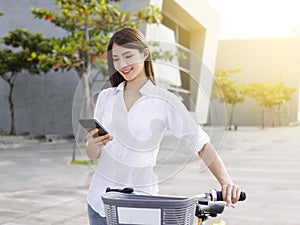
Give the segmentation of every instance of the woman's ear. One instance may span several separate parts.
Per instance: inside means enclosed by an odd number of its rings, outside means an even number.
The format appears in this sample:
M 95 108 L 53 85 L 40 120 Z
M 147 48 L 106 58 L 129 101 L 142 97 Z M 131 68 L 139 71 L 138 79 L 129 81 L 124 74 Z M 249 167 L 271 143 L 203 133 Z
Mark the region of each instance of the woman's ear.
M 144 60 L 146 60 L 150 54 L 150 52 L 148 48 L 145 48 L 143 52 L 144 52 Z

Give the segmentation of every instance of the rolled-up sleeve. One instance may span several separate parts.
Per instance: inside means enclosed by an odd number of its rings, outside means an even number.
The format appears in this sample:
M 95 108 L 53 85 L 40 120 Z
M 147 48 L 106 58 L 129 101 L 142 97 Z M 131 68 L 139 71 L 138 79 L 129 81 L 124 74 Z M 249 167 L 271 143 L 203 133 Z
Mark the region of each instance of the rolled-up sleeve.
M 204 145 L 211 141 L 206 132 L 196 123 L 187 109 L 179 99 L 174 95 L 170 95 L 170 100 L 167 105 L 166 123 L 167 127 L 175 137 L 180 139 L 184 139 L 189 147 L 189 150 L 196 154 L 202 149 Z

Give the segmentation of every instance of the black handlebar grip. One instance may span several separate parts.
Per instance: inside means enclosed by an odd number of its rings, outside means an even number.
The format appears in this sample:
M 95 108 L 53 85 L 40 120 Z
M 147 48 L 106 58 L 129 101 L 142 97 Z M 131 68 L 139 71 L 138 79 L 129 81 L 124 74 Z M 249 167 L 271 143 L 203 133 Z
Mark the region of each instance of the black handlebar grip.
M 239 201 L 243 201 L 246 200 L 246 192 L 241 192 L 240 196 Z
M 221 191 L 217 191 L 216 195 L 217 193 L 217 201 L 223 201 L 222 191 L 221 193 Z M 238 201 L 244 201 L 246 198 L 246 193 L 245 192 L 241 192 L 240 197 Z
M 129 187 L 128 187 L 121 189 L 112 189 L 109 187 L 107 187 L 106 192 L 115 192 L 126 193 L 130 194 L 128 193 L 133 193 L 134 191 L 134 189 Z
M 199 204 L 198 206 L 197 204 L 196 211 L 196 216 L 198 215 L 202 215 L 206 213 L 217 214 L 221 214 L 224 210 L 225 206 L 223 205 L 215 204 L 207 205 L 203 205 Z

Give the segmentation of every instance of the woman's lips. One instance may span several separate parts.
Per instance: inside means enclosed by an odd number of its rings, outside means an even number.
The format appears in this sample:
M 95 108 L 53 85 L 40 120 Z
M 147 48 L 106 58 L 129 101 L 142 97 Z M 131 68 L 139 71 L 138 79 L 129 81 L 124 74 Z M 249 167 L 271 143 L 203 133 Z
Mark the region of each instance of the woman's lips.
M 130 69 L 122 70 L 122 73 L 125 75 L 127 75 L 131 72 L 132 68 L 128 68 Z

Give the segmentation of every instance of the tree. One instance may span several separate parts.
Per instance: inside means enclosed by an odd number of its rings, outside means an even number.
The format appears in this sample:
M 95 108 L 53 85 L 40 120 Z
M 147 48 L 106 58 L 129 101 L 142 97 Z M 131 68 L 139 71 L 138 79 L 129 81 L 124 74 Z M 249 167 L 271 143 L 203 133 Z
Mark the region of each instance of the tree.
M 276 81 L 276 79 L 275 79 L 268 81 L 259 83 L 259 82 L 249 84 L 247 92 L 247 95 L 252 97 L 257 100 L 262 108 L 261 116 L 262 114 L 261 121 L 262 129 L 264 129 L 265 125 L 266 109 L 269 109 L 271 116 L 272 126 L 275 126 L 273 111 L 272 109 L 276 106 L 278 106 L 280 111 L 281 106 L 291 99 L 293 94 L 296 90 L 297 89 L 286 86 L 282 80 L 280 81 Z
M 52 38 L 53 46 L 53 50 L 50 52 L 36 55 L 42 68 L 51 64 L 54 70 L 62 69 L 62 71 L 74 69 L 81 80 L 81 84 L 84 90 L 80 117 L 91 117 L 94 110 L 93 89 L 93 85 L 99 74 L 100 73 L 91 73 L 93 65 L 99 65 L 102 69 L 106 63 L 106 47 L 110 38 L 114 32 L 122 28 L 127 27 L 138 28 L 140 24 L 151 23 L 159 23 L 162 18 L 159 8 L 152 5 L 143 10 L 137 10 L 133 16 L 128 12 L 121 11 L 120 6 L 109 2 L 120 2 L 120 0 L 111 1 L 107 0 L 56 0 L 59 9 L 59 13 L 54 11 L 46 10 L 38 8 L 33 8 L 32 11 L 36 18 L 42 19 L 50 22 L 56 26 L 61 28 L 66 31 L 67 35 L 62 38 Z M 75 157 L 76 146 L 74 145 L 72 161 Z M 78 139 L 79 133 L 74 135 Z
M 245 99 L 245 85 L 234 81 L 229 77 L 233 74 L 241 71 L 241 69 L 232 69 L 230 70 L 217 70 L 215 73 L 215 82 L 213 88 L 212 94 L 212 98 L 219 99 L 226 104 L 227 107 L 229 112 L 229 117 L 225 128 L 229 128 L 232 124 L 233 126 L 233 119 L 234 111 L 236 104 L 244 101 Z
M 111 36 L 115 31 L 125 27 L 133 27 L 137 28 L 141 23 L 158 23 L 161 19 L 161 14 L 159 9 L 151 5 L 150 7 L 144 10 L 137 10 L 133 18 L 130 12 L 123 12 L 118 5 L 112 4 L 107 0 L 56 0 L 60 13 L 33 7 L 32 12 L 36 18 L 43 19 L 50 22 L 56 26 L 60 27 L 66 31 L 67 35 L 62 38 L 51 38 L 55 43 L 51 52 L 37 55 L 42 68 L 51 64 L 54 69 L 68 70 L 72 68 L 76 71 L 83 84 L 84 89 L 83 110 L 82 115 L 86 117 L 91 117 L 93 112 L 94 106 L 92 86 L 99 73 L 92 75 L 91 70 L 94 61 L 100 64 L 105 64 L 106 58 L 106 46 Z M 112 2 L 119 2 L 119 0 Z
M 282 124 L 282 106 L 288 101 L 292 100 L 293 95 L 297 90 L 298 89 L 287 86 L 284 85 L 283 82 L 281 82 L 280 89 L 281 94 L 280 95 L 281 100 L 280 102 L 281 104 L 276 105 L 278 106 L 279 122 L 279 126 L 283 125 Z
M 48 39 L 43 37 L 40 33 L 32 34 L 25 29 L 23 30 L 15 29 L 17 30 L 12 31 L 6 36 L 1 39 L 2 47 L 0 51 L 0 76 L 9 86 L 9 91 L 8 96 L 10 115 L 11 119 L 10 126 L 10 134 L 16 134 L 15 121 L 15 113 L 13 99 L 13 94 L 16 80 L 17 76 L 21 71 L 26 70 L 32 74 L 40 74 L 41 71 L 47 72 L 51 67 L 45 65 L 42 70 L 38 65 L 38 60 L 34 57 L 38 53 L 48 52 L 51 48 L 50 43 Z M 27 60 L 28 58 L 32 58 L 31 60 Z

